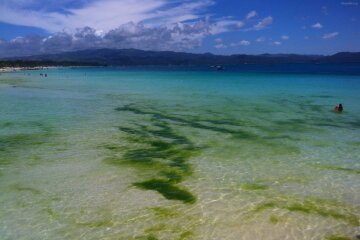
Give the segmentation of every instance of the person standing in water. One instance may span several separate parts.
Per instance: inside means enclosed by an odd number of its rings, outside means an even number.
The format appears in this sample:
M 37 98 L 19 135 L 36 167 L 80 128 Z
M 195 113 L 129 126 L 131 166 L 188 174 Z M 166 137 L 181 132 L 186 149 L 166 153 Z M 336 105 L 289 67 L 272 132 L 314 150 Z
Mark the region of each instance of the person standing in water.
M 336 106 L 334 109 L 335 112 L 342 112 L 343 111 L 343 107 L 342 104 L 339 104 L 339 106 Z

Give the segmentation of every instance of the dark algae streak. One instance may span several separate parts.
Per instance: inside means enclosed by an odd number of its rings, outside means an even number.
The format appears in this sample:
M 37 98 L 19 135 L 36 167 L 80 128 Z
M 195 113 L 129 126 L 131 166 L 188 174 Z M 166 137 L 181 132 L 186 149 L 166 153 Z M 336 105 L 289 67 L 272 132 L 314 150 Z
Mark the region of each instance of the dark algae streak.
M 192 143 L 189 139 L 181 135 L 171 127 L 169 121 L 174 121 L 179 122 L 178 118 L 155 113 L 154 114 L 134 107 L 127 106 L 115 109 L 118 111 L 129 112 L 139 115 L 150 115 L 149 125 L 139 125 L 133 124 L 132 127 L 118 127 L 119 130 L 127 135 L 126 140 L 134 146 L 127 149 L 119 149 L 115 146 L 106 146 L 108 150 L 117 151 L 119 150 L 123 152 L 122 157 L 113 157 L 106 160 L 112 164 L 125 165 L 129 165 L 135 168 L 148 170 L 152 171 L 153 178 L 148 179 L 144 181 L 136 182 L 132 185 L 140 189 L 156 191 L 168 200 L 177 200 L 187 204 L 192 204 L 196 202 L 196 197 L 188 190 L 179 184 L 184 181 L 186 177 L 192 175 L 192 168 L 189 163 L 189 159 L 197 154 L 199 148 Z
M 254 147 L 266 151 L 273 157 L 286 155 L 295 156 L 301 153 L 302 149 L 297 143 L 305 139 L 309 132 L 324 133 L 326 127 L 347 128 L 352 129 L 354 126 L 352 116 L 344 118 L 340 123 L 330 119 L 331 115 L 322 106 L 303 100 L 300 105 L 286 100 L 275 103 L 301 113 L 301 117 L 297 118 L 288 117 L 282 118 L 276 118 L 277 112 L 267 112 L 271 117 L 265 126 L 245 117 L 209 113 L 199 116 L 176 113 L 139 104 L 128 104 L 114 109 L 124 117 L 130 117 L 122 126 L 117 126 L 117 130 L 121 131 L 121 140 L 125 140 L 126 145 L 115 144 L 106 146 L 112 153 L 106 161 L 116 165 L 127 166 L 141 171 L 141 179 L 133 182 L 132 186 L 142 190 L 152 191 L 171 201 L 179 201 L 185 204 L 194 204 L 197 199 L 191 189 L 185 187 L 185 180 L 195 173 L 190 161 L 206 147 L 212 146 L 211 142 L 204 146 L 199 146 L 193 143 L 189 134 L 182 132 L 182 128 L 194 133 L 208 131 L 212 134 L 222 134 L 230 139 L 239 143 L 239 148 Z M 279 216 L 272 213 L 269 218 L 270 224 L 280 224 L 293 214 L 302 215 L 313 215 L 338 221 L 351 226 L 359 226 L 358 210 L 350 204 L 319 198 L 282 193 L 278 191 L 278 187 L 263 181 L 254 180 L 242 182 L 239 187 L 245 195 L 251 195 L 265 198 L 244 214 L 244 222 L 258 215 L 278 210 L 285 212 L 285 216 Z M 329 171 L 337 171 L 358 174 L 360 170 L 342 166 L 316 164 L 312 167 Z M 150 233 L 149 238 L 158 237 L 151 234 L 157 231 L 160 226 L 155 226 Z M 329 235 L 328 239 L 346 239 L 345 237 L 334 235 Z M 259 116 L 263 116 L 263 110 L 259 109 Z M 319 112 L 324 114 L 318 117 Z
M 167 114 L 144 106 L 140 107 L 134 104 L 130 104 L 121 107 L 115 108 L 116 111 L 127 114 L 131 114 L 146 119 L 147 125 L 142 125 L 135 123 L 131 123 L 126 126 L 118 126 L 118 128 L 125 136 L 127 142 L 131 143 L 133 147 L 125 148 L 120 148 L 115 145 L 109 145 L 105 147 L 114 152 L 121 152 L 121 157 L 117 156 L 108 158 L 107 162 L 114 164 L 129 165 L 136 168 L 149 169 L 157 173 L 153 177 L 142 182 L 137 182 L 133 185 L 141 189 L 156 191 L 169 200 L 179 200 L 185 203 L 194 203 L 197 199 L 189 191 L 179 185 L 188 176 L 192 175 L 192 168 L 188 161 L 199 152 L 200 148 L 192 143 L 189 139 L 175 130 L 174 126 L 215 132 L 221 134 L 227 134 L 240 141 L 247 141 L 254 142 L 262 146 L 273 147 L 275 143 L 269 139 L 252 131 L 246 130 L 242 127 L 251 124 L 237 119 L 218 119 L 195 116 L 191 116 L 174 114 Z M 247 190 L 265 190 L 268 186 L 258 185 L 244 184 L 243 188 Z M 291 149 L 298 153 L 298 149 L 294 146 L 281 146 L 274 148 L 280 154 L 282 148 Z
M 149 190 L 153 190 L 158 192 L 163 195 L 166 199 L 173 200 L 179 200 L 184 202 L 185 203 L 194 203 L 196 199 L 189 191 L 182 189 L 174 184 L 171 180 L 154 179 L 146 181 L 133 184 L 142 189 Z

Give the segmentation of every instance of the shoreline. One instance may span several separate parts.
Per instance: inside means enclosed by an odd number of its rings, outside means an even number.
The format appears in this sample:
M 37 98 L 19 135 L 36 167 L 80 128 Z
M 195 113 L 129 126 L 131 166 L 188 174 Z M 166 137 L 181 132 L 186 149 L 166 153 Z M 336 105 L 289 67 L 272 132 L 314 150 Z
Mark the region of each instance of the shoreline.
M 0 73 L 9 73 L 23 71 L 44 70 L 60 68 L 76 68 L 93 67 L 97 67 L 95 66 L 64 66 L 58 65 L 60 66 L 45 66 L 27 67 L 0 67 Z
M 0 68 L 0 73 L 15 72 L 19 71 L 32 70 L 44 70 L 52 68 L 57 68 L 60 66 L 50 66 L 52 67 L 46 66 L 40 66 L 36 67 L 4 67 Z

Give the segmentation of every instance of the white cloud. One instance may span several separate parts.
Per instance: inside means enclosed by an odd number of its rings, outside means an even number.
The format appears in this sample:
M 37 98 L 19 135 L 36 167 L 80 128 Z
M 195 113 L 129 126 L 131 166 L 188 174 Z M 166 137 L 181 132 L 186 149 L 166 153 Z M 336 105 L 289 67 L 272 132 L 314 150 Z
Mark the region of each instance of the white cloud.
M 257 24 L 252 28 L 255 30 L 260 30 L 265 28 L 273 23 L 273 18 L 270 16 L 267 17 L 263 19 Z
M 260 37 L 256 39 L 256 42 L 263 42 L 267 39 L 264 37 Z
M 289 38 L 289 36 L 285 35 L 281 36 L 281 39 L 284 40 L 288 40 Z
M 264 18 L 255 25 L 243 30 L 246 25 L 253 21 L 246 21 L 257 16 L 256 11 L 250 11 L 242 21 L 231 17 L 224 17 L 210 20 L 209 7 L 215 4 L 215 0 L 196 0 L 192 1 L 186 0 L 181 1 L 165 0 L 61 0 L 57 1 L 39 0 L 1 0 L 0 22 L 16 25 L 37 27 L 48 31 L 51 35 L 45 38 L 38 36 L 26 37 L 0 42 L 0 56 L 19 56 L 70 51 L 92 48 L 135 48 L 147 50 L 178 50 L 191 49 L 201 45 L 204 38 L 210 35 L 215 35 L 226 32 L 237 31 L 261 30 L 272 24 L 273 20 L 271 16 Z M 240 46 L 247 46 L 251 42 L 243 40 L 236 44 Z M 220 47 L 225 47 L 220 45 L 224 42 L 219 38 L 214 42 Z
M 231 43 L 232 48 L 233 47 L 242 46 L 248 46 L 252 43 L 251 42 L 246 40 L 242 40 L 236 43 Z
M 180 3 L 175 6 L 171 5 L 169 1 L 161 0 L 123 0 L 119 1 L 115 0 L 94 0 L 79 8 L 66 8 L 61 12 L 48 11 L 25 8 L 21 8 L 17 5 L 11 5 L 4 3 L 1 7 L 2 9 L 0 17 L 0 21 L 11 24 L 36 27 L 44 29 L 50 32 L 57 32 L 66 29 L 73 30 L 84 27 L 89 26 L 98 30 L 108 31 L 115 28 L 120 25 L 130 22 L 136 23 L 145 21 L 166 23 L 168 24 L 198 19 L 204 17 L 200 13 L 207 7 L 211 6 L 214 2 L 210 0 L 198 0 L 191 2 Z
M 282 43 L 278 41 L 273 42 L 274 45 L 281 45 Z
M 341 5 L 346 6 L 357 6 L 360 4 L 357 2 L 341 2 Z
M 222 43 L 221 43 L 217 44 L 214 46 L 216 49 L 224 49 L 228 47 L 224 44 Z
M 195 20 L 205 16 L 199 13 L 206 11 L 205 10 L 209 7 L 216 3 L 211 0 L 195 0 L 197 1 L 185 2 L 175 7 L 168 8 L 161 10 L 157 10 L 150 15 L 150 19 L 147 19 L 147 22 L 158 25 L 165 24 L 170 24 Z M 166 2 L 165 0 L 161 1 Z
M 256 16 L 257 16 L 257 12 L 254 10 L 250 12 L 249 12 L 246 17 L 246 20 L 248 20 Z
M 243 21 L 233 20 L 220 20 L 212 24 L 210 31 L 213 34 L 217 34 L 225 32 L 233 31 L 237 31 L 242 28 L 245 24 Z
M 329 15 L 327 6 L 322 6 L 321 9 L 322 13 L 325 15 Z
M 335 37 L 339 35 L 339 33 L 337 32 L 331 32 L 333 33 L 324 34 L 322 38 L 325 39 L 330 39 Z
M 217 43 L 222 43 L 223 41 L 223 39 L 221 38 L 216 38 L 214 41 Z
M 314 28 L 319 29 L 323 28 L 323 25 L 320 23 L 318 22 L 314 24 L 310 27 Z
M 239 45 L 242 46 L 247 46 L 251 44 L 250 41 L 243 40 L 239 42 Z
M 210 26 L 208 22 L 204 21 L 198 21 L 198 22 L 186 24 L 179 23 L 171 26 L 155 26 L 157 27 L 146 26 L 141 23 L 130 23 L 124 24 L 110 31 L 105 34 L 99 35 L 95 29 L 87 27 L 78 29 L 73 33 L 62 31 L 45 38 L 37 36 L 25 37 L 19 37 L 7 42 L 0 44 L 0 57 L 4 57 L 21 56 L 61 52 L 66 51 L 71 51 L 95 48 L 113 48 L 117 49 L 132 48 L 147 50 L 185 50 L 200 46 L 204 38 L 209 35 L 209 30 Z

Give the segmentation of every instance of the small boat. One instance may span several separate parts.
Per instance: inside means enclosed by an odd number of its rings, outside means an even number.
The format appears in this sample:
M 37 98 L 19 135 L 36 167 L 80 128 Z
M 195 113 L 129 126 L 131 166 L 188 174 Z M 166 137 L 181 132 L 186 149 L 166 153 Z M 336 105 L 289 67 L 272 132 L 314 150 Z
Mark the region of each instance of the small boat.
M 215 67 L 217 68 L 215 69 L 219 70 L 223 70 L 225 68 L 223 66 L 219 65 Z
M 219 71 L 220 70 L 224 70 L 224 67 L 220 65 L 214 65 L 216 66 L 211 66 L 211 68 L 214 68 Z

